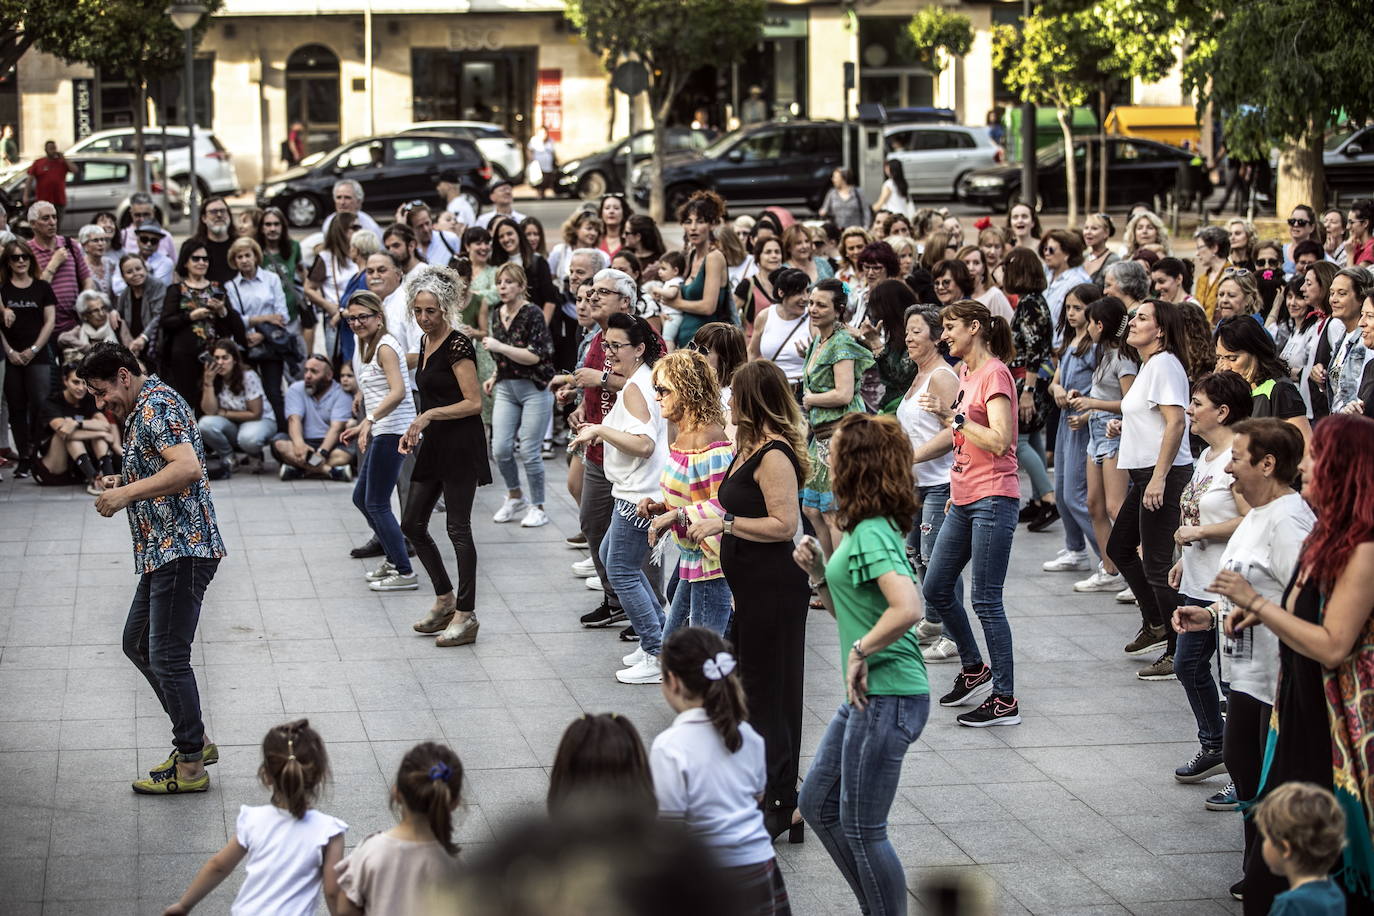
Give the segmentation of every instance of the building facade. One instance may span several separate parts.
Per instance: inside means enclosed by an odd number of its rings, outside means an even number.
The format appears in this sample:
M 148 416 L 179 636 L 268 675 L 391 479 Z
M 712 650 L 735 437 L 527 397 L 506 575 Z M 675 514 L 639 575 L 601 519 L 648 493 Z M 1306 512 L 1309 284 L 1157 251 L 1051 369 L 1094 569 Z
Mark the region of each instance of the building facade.
M 248 187 L 283 168 L 279 150 L 292 122 L 304 123 L 310 151 L 326 149 L 343 140 L 395 130 L 422 119 L 495 121 L 523 144 L 540 124 L 549 128 L 564 159 L 585 154 L 626 133 L 630 122 L 625 97 L 611 91 L 604 67 L 563 19 L 563 0 L 227 0 L 197 49 L 195 87 L 196 123 L 210 126 L 235 159 L 241 182 Z M 961 123 L 983 124 L 990 109 L 1009 100 L 992 65 L 991 28 L 1019 20 L 1020 0 L 968 0 L 947 4 L 970 17 L 977 37 L 969 54 L 936 73 L 918 58 L 903 32 L 914 8 L 909 0 L 866 0 L 862 3 L 807 0 L 770 6 L 760 41 L 738 64 L 701 67 L 675 102 L 674 121 L 703 120 L 720 129 L 736 124 L 754 86 L 771 117 L 839 118 L 862 102 L 881 102 L 889 107 L 936 106 L 953 109 Z M 93 130 L 133 124 L 134 100 L 128 86 L 31 51 L 17 67 L 19 137 L 24 155 L 33 155 L 48 138 L 64 147 Z M 185 124 L 178 74 L 152 88 L 149 123 Z M 1150 104 L 1179 104 L 1183 100 L 1176 78 L 1136 93 Z M 844 61 L 857 63 L 856 89 L 844 90 Z M 649 124 L 641 95 L 635 123 Z

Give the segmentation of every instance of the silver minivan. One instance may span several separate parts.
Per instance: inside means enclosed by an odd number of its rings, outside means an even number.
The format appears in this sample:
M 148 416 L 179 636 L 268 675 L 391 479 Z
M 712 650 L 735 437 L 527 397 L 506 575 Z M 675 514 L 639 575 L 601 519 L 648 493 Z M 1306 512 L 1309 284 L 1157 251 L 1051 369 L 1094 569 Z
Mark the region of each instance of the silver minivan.
M 895 158 L 902 162 L 910 197 L 946 200 L 956 199 L 956 188 L 964 174 L 974 170 L 1001 164 L 1004 160 L 1004 149 L 991 140 L 985 127 L 971 127 L 947 123 L 907 123 L 887 126 L 883 132 L 888 158 Z
M 137 189 L 136 159 L 129 155 L 74 155 L 65 156 L 76 169 L 75 174 L 68 173 L 66 184 L 67 202 L 58 232 L 73 235 L 102 211 L 112 212 L 120 226 L 126 225 L 130 197 Z M 26 208 L 22 205 L 29 161 L 23 161 L 0 176 L 0 192 L 13 224 L 27 222 Z M 148 188 L 154 199 L 156 217 L 165 226 L 170 225 L 163 211 L 164 183 L 161 177 L 161 163 L 150 158 L 145 161 Z M 165 191 L 172 201 L 170 219 L 173 224 L 182 220 L 181 196 L 184 190 L 174 182 L 167 182 Z

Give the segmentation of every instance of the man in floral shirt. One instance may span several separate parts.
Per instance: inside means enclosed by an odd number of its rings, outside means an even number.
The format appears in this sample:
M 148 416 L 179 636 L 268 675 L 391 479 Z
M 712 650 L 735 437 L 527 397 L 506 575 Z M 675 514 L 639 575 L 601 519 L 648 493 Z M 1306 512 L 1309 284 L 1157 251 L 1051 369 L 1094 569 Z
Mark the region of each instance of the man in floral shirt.
M 79 373 L 101 409 L 110 411 L 123 423 L 125 452 L 122 474 L 103 477 L 95 508 L 105 518 L 127 508 L 133 544 L 135 570 L 140 579 L 124 630 L 124 652 L 147 678 L 172 723 L 175 748 L 170 758 L 133 783 L 133 791 L 148 795 L 206 791 L 210 783 L 204 765 L 218 760 L 218 751 L 205 734 L 196 680 L 191 665 L 191 649 L 205 592 L 226 552 L 216 522 L 206 474 L 204 449 L 191 407 L 169 386 L 155 375 L 144 376 L 137 360 L 127 348 L 110 342 L 96 345 L 82 363 Z

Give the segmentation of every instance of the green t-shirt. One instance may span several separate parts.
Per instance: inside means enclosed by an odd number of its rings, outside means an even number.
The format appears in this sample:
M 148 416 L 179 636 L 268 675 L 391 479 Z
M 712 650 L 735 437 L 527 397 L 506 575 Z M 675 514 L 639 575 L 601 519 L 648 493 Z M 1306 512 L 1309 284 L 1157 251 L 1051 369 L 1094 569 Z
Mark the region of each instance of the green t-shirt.
M 906 554 L 904 538 L 891 520 L 884 517 L 865 519 L 844 536 L 826 566 L 826 578 L 835 607 L 841 647 L 841 674 L 845 673 L 852 644 L 875 625 L 889 605 L 877 581 L 884 573 L 895 572 L 916 581 Z M 868 692 L 873 695 L 927 695 L 929 690 L 926 668 L 915 632 L 909 629 L 894 643 L 869 658 Z

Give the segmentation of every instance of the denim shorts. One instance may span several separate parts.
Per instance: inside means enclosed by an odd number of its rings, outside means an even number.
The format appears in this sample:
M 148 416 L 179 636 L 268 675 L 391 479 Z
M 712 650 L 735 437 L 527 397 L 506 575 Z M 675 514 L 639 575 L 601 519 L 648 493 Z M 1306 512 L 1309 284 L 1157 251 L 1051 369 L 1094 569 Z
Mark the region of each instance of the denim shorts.
M 1115 415 L 1101 411 L 1094 411 L 1090 413 L 1088 422 L 1089 440 L 1087 455 L 1096 465 L 1102 465 L 1105 459 L 1114 457 L 1118 454 L 1120 446 L 1120 437 L 1108 438 L 1106 434 L 1107 424 Z

